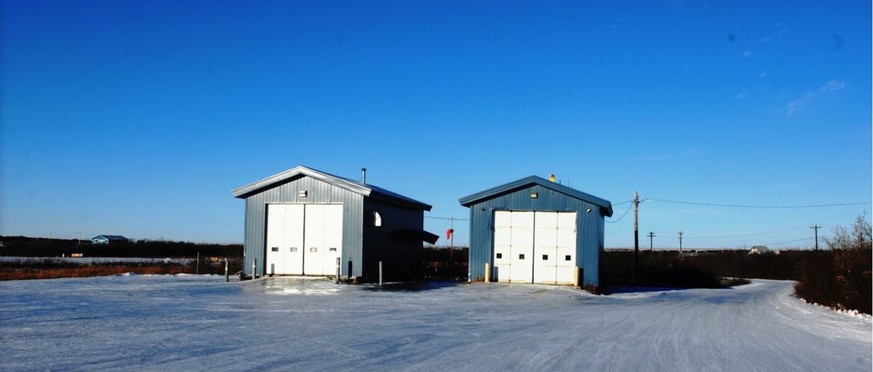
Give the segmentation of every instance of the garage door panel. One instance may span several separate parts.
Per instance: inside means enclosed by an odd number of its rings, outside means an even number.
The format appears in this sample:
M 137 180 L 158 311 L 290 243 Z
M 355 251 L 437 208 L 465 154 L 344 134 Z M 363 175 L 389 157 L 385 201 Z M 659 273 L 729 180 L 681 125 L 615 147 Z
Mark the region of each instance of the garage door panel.
M 302 253 L 299 249 L 302 245 L 302 239 L 303 209 L 302 205 L 286 204 L 267 204 L 267 240 L 266 273 L 284 275 L 293 274 L 302 274 Z
M 510 281 L 530 283 L 533 279 L 534 247 L 534 212 L 512 212 L 511 217 L 512 221 L 511 234 L 510 259 Z
M 576 264 L 576 212 L 559 212 L 499 211 L 495 213 L 494 236 L 494 275 L 497 280 L 523 283 L 572 284 L 574 277 L 573 271 Z
M 494 218 L 494 254 L 492 258 L 492 277 L 499 282 L 508 282 L 510 277 L 511 237 L 511 233 L 512 221 L 511 212 L 507 211 L 496 211 Z
M 285 222 L 286 244 L 282 249 L 288 256 L 288 266 L 283 274 L 298 275 L 303 274 L 303 255 L 304 237 L 303 233 L 304 215 L 304 206 L 300 204 L 290 204 L 285 206 Z
M 273 273 L 274 269 L 276 274 L 285 272 L 285 258 L 282 254 L 282 249 L 285 245 L 284 227 L 285 215 L 284 205 L 272 204 L 267 204 L 267 241 L 266 264 L 267 273 Z
M 512 212 L 511 239 L 511 243 L 513 247 L 529 247 L 533 245 L 534 212 Z
M 537 283 L 554 284 L 556 280 L 556 267 L 555 263 L 556 257 L 556 247 L 538 247 L 536 254 L 536 260 L 534 270 L 534 281 Z
M 526 250 L 521 249 L 513 251 L 512 260 L 510 268 L 510 282 L 531 283 L 533 278 L 532 276 L 533 258 L 531 253 L 532 249 Z
M 571 247 L 575 247 L 576 243 L 576 212 L 565 212 L 563 213 L 558 213 L 558 223 L 557 228 L 558 232 L 557 239 L 558 246 Z
M 536 259 L 534 263 L 533 281 L 539 283 L 554 284 L 556 276 L 556 267 L 555 263 L 557 247 L 557 243 L 558 213 L 552 212 L 535 212 L 535 253 Z
M 267 204 L 266 272 L 281 275 L 335 275 L 337 257 L 342 257 L 342 205 L 294 204 Z
M 556 281 L 560 284 L 573 284 L 575 277 L 574 271 L 577 265 L 576 248 L 576 224 L 577 214 L 574 212 L 566 212 L 564 213 L 559 213 L 558 219 L 557 240 L 557 255 L 559 259 L 556 261 L 557 271 L 557 276 Z
M 537 231 L 550 231 L 554 232 L 558 227 L 558 214 L 553 212 L 535 212 L 535 225 Z
M 342 252 L 343 210 L 342 205 L 324 205 L 324 254 L 322 258 L 322 271 L 321 275 L 336 275 L 337 258 L 341 258 Z
M 323 270 L 322 266 L 324 234 L 324 210 L 323 205 L 312 205 L 306 205 L 305 216 L 305 223 L 304 234 L 305 238 L 304 259 L 304 275 L 322 275 Z

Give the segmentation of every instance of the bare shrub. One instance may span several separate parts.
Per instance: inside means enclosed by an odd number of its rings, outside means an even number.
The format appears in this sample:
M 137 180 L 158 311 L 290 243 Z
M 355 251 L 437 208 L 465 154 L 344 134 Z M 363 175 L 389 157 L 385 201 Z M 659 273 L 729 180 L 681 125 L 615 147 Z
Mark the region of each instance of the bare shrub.
M 833 236 L 824 238 L 830 250 L 812 259 L 805 260 L 798 265 L 799 278 L 795 290 L 796 295 L 808 301 L 840 309 L 850 309 L 871 314 L 871 297 L 873 290 L 871 283 L 871 265 L 873 265 L 873 239 L 871 239 L 871 225 L 866 218 L 866 214 L 857 217 L 851 229 L 841 226 L 834 228 Z

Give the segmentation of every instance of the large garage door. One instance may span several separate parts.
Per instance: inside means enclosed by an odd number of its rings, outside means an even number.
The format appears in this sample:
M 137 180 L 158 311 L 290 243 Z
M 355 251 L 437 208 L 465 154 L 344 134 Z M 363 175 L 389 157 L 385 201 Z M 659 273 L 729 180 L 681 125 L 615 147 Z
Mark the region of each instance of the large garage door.
M 267 239 L 266 270 L 267 274 L 288 275 L 335 275 L 336 259 L 341 256 L 342 246 L 342 205 L 306 204 L 267 204 Z
M 495 215 L 494 242 L 494 276 L 497 281 L 510 282 L 561 284 L 572 284 L 574 280 L 573 270 L 576 264 L 576 212 L 569 212 L 496 211 Z

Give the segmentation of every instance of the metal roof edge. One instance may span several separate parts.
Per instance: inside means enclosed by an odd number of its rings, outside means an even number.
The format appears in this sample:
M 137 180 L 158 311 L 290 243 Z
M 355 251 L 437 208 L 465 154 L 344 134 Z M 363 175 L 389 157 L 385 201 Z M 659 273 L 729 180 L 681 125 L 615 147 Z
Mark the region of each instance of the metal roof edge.
M 370 197 L 371 197 L 397 205 L 427 211 L 431 211 L 432 207 L 431 205 L 413 199 L 384 189 L 373 186 L 373 192 L 371 192 Z
M 374 185 L 362 184 L 358 182 L 338 176 L 303 166 L 298 166 L 288 170 L 239 188 L 233 191 L 234 196 L 238 198 L 245 198 L 255 193 L 270 187 L 276 184 L 301 175 L 310 177 L 327 183 L 362 195 L 366 197 L 376 197 L 387 202 L 399 205 L 405 207 L 430 211 L 432 206 L 393 192 L 388 190 Z
M 596 205 L 601 207 L 603 213 L 607 218 L 613 214 L 611 203 L 606 200 L 554 182 L 549 181 L 541 177 L 535 176 L 530 176 L 501 185 L 473 194 L 460 198 L 459 201 L 462 206 L 469 207 L 479 201 L 484 199 L 488 199 L 497 195 L 509 192 L 535 184 L 552 190 Z
M 371 188 L 367 187 L 349 180 L 307 167 L 303 166 L 298 166 L 293 168 L 236 189 L 232 191 L 235 197 L 240 198 L 244 198 L 256 192 L 270 187 L 281 182 L 295 177 L 301 175 L 307 176 L 348 190 L 366 196 L 370 196 Z

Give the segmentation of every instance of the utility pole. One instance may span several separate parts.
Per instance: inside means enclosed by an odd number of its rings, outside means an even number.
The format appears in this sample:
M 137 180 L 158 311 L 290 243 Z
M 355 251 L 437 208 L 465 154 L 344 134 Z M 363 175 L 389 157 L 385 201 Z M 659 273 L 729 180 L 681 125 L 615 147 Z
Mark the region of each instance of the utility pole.
M 819 248 L 818 245 L 818 233 L 817 235 L 818 229 L 820 229 L 822 227 L 817 224 L 809 228 L 814 229 L 815 239 L 815 249 L 817 252 Z
M 678 231 L 679 243 L 679 252 L 681 256 L 682 250 L 682 241 L 683 233 L 681 230 L 679 233 Z
M 639 199 L 638 194 L 635 190 L 633 202 L 634 206 L 634 261 L 633 259 L 634 264 L 632 278 L 632 285 L 636 286 L 637 282 L 636 280 L 638 269 L 639 242 L 638 229 L 638 211 Z
M 654 233 L 650 231 L 648 234 L 648 236 L 650 240 L 650 253 L 653 253 L 653 237 L 655 237 L 655 235 Z

